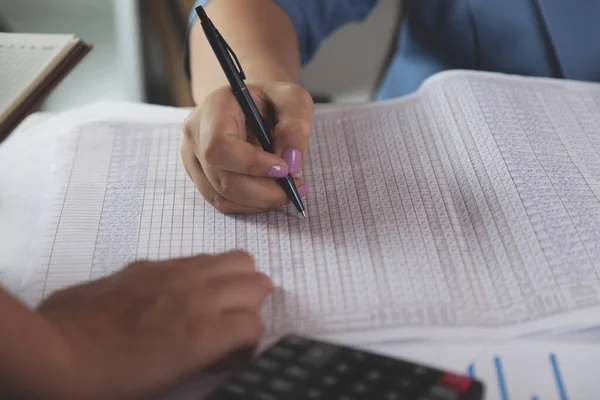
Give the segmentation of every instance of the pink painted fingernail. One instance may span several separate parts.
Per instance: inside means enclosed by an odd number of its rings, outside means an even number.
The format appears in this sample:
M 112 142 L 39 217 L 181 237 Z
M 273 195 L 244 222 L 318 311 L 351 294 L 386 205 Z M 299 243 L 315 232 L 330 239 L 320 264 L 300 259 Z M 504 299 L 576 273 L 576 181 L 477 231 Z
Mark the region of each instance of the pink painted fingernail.
M 268 176 L 274 178 L 282 178 L 287 176 L 288 174 L 288 169 L 282 166 L 278 165 L 274 165 L 271 169 Z
M 306 196 L 309 190 L 309 189 L 307 185 L 304 185 L 298 188 L 298 194 L 302 197 Z
M 289 173 L 293 174 L 298 172 L 300 170 L 302 158 L 301 151 L 293 149 L 289 149 L 282 152 L 282 157 L 286 162 L 288 166 Z

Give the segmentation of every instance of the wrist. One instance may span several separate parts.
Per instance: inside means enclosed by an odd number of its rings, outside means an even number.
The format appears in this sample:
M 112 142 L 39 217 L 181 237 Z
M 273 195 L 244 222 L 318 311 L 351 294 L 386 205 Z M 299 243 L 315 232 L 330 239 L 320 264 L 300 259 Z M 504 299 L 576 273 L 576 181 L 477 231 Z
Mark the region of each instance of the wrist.
M 9 393 L 18 398 L 63 399 L 68 400 L 76 398 L 73 384 L 77 382 L 75 374 L 76 369 L 73 364 L 71 351 L 63 334 L 49 321 L 40 314 L 29 309 L 0 290 L 0 311 L 10 323 L 4 324 L 0 330 L 0 393 L 0 398 L 5 393 Z
M 282 67 L 274 66 L 264 67 L 257 65 L 246 63 L 249 66 L 242 66 L 246 77 L 245 83 L 248 85 L 258 85 L 270 82 L 286 82 L 297 83 L 299 79 L 294 73 Z M 201 106 L 206 98 L 213 92 L 221 88 L 230 86 L 226 78 L 223 76 L 216 79 L 205 78 L 193 82 L 193 93 L 194 101 L 196 106 Z
M 76 364 L 74 355 L 67 339 L 60 330 L 44 317 L 40 316 L 45 326 L 37 330 L 36 336 L 32 337 L 31 356 L 28 367 L 28 374 L 23 376 L 22 383 L 32 390 L 35 398 L 42 398 L 67 400 L 84 398 L 80 396 L 81 392 L 82 380 L 79 375 L 83 370 Z

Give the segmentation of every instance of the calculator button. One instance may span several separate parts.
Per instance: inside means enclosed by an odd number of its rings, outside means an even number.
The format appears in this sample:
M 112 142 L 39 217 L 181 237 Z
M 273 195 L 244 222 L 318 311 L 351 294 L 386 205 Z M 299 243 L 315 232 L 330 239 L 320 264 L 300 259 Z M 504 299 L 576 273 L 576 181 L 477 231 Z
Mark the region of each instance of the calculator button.
M 351 358 L 355 361 L 359 362 L 363 362 L 367 361 L 368 357 L 366 353 L 358 351 L 352 351 L 351 354 Z
M 269 355 L 279 358 L 284 359 L 290 359 L 294 356 L 295 352 L 292 350 L 282 346 L 277 346 L 269 350 Z
M 372 365 L 385 371 L 392 373 L 398 372 L 399 371 L 403 373 L 409 372 L 415 366 L 406 362 L 395 359 L 393 359 L 379 355 L 375 355 L 372 359 Z
M 365 377 L 366 380 L 370 382 L 375 382 L 381 380 L 383 375 L 379 370 L 374 370 L 374 369 L 366 372 Z
M 383 393 L 383 395 L 382 400 L 408 400 L 408 398 L 400 392 L 396 391 L 387 391 Z
M 279 363 L 275 361 L 265 357 L 262 357 L 258 359 L 253 364 L 255 368 L 265 371 L 274 371 L 278 369 L 280 365 Z
M 299 361 L 317 368 L 321 367 L 333 359 L 336 354 L 339 350 L 339 348 L 332 345 L 324 344 L 319 343 L 312 346 L 303 354 Z
M 246 372 L 242 372 L 238 377 L 238 380 L 243 382 L 246 383 L 255 384 L 260 382 L 264 379 L 263 376 L 255 372 L 249 371 L 244 371 Z
M 394 386 L 398 389 L 399 389 L 403 392 L 409 392 L 415 389 L 417 385 L 415 381 L 406 377 L 403 377 L 398 379 L 394 382 Z
M 297 366 L 290 366 L 285 370 L 285 374 L 290 377 L 292 378 L 299 379 L 305 379 L 310 375 L 309 371 L 306 370 Z
M 433 400 L 457 400 L 459 397 L 459 393 L 455 390 L 451 388 L 437 385 L 430 389 L 429 394 L 429 398 Z
M 238 395 L 242 396 L 248 394 L 248 390 L 245 387 L 238 384 L 233 383 L 229 383 L 222 388 L 223 392 L 230 394 Z
M 358 382 L 360 383 L 357 383 L 352 386 L 352 390 L 356 393 L 361 395 L 366 393 L 369 391 L 369 387 L 366 384 L 362 383 Z
M 324 394 L 321 390 L 313 388 L 312 388 L 310 389 L 309 389 L 305 392 L 304 399 L 316 400 L 325 399 Z
M 265 392 L 259 392 L 254 395 L 254 400 L 280 400 L 275 395 Z
M 457 390 L 461 393 L 465 393 L 471 387 L 472 383 L 471 379 L 465 376 L 461 376 L 453 374 L 447 373 L 440 378 L 439 384 L 446 386 L 451 387 Z
M 440 379 L 440 374 L 439 372 L 426 367 L 420 366 L 416 366 L 418 367 L 413 367 L 412 372 L 414 378 L 421 383 L 430 384 L 436 383 Z
M 274 379 L 269 384 L 270 388 L 278 392 L 284 393 L 288 393 L 292 391 L 294 387 L 294 383 L 281 379 Z
M 300 337 L 292 335 L 284 337 L 281 342 L 287 345 L 294 347 L 305 347 L 311 344 L 311 342 L 310 341 Z
M 347 374 L 351 372 L 353 370 L 351 366 L 345 363 L 340 363 L 336 365 L 335 364 L 334 371 L 340 374 Z
M 328 375 L 323 378 L 322 383 L 323 385 L 328 387 L 335 386 L 339 381 L 335 376 L 331 375 Z

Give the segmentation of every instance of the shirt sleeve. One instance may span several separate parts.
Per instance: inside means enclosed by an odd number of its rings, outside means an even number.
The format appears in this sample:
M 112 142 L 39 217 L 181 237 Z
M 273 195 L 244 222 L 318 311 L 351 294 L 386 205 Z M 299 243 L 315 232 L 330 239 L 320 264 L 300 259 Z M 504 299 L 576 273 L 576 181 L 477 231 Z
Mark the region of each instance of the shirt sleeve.
M 285 10 L 291 19 L 297 33 L 302 65 L 310 61 L 319 48 L 322 41 L 344 24 L 361 21 L 367 17 L 379 0 L 273 0 Z M 189 36 L 192 24 L 197 16 L 193 9 L 189 18 L 187 32 L 184 45 L 184 66 L 186 74 L 190 77 L 189 54 Z M 200 5 L 205 6 L 210 0 L 197 0 L 194 7 Z
M 379 0 L 274 0 L 289 14 L 297 33 L 302 64 L 309 62 L 317 51 L 322 41 L 344 24 L 365 20 Z
M 189 42 L 190 35 L 193 24 L 198 17 L 196 13 L 195 8 L 199 6 L 205 6 L 211 0 L 197 0 L 194 5 L 189 15 L 187 28 L 183 46 L 183 65 L 184 71 L 188 79 L 190 79 L 191 75 L 190 71 Z

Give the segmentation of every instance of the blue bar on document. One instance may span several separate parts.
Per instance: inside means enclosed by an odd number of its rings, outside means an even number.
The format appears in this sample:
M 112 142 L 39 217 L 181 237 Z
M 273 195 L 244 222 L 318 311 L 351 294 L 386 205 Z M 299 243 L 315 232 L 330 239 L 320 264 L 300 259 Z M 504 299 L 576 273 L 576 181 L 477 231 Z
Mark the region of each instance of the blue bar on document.
M 467 373 L 470 378 L 473 379 L 475 378 L 475 368 L 474 363 L 472 363 L 468 365 L 467 369 Z
M 502 364 L 500 357 L 494 357 L 494 362 L 498 383 L 499 392 L 501 400 L 508 400 L 509 398 L 505 380 Z
M 551 353 L 549 356 L 553 371 L 554 376 L 556 383 L 557 388 L 561 400 L 567 400 L 568 398 L 566 394 L 566 390 L 562 378 L 559 367 L 557 358 L 555 354 Z

